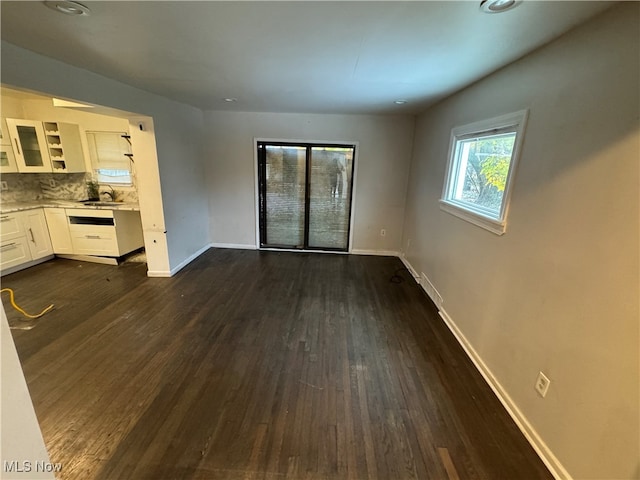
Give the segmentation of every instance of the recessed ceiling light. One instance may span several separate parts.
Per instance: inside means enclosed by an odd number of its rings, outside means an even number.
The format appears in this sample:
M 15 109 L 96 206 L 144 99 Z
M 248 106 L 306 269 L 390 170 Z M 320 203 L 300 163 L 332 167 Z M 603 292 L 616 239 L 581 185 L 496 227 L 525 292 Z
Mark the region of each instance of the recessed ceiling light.
M 403 105 L 407 103 L 407 100 L 396 100 L 393 102 L 397 105 Z
M 46 6 L 58 12 L 73 16 L 86 16 L 90 15 L 90 9 L 86 6 L 78 2 L 73 1 L 69 0 L 48 0 L 44 2 Z
M 235 102 L 239 99 L 232 97 L 227 97 L 229 98 L 224 98 L 224 101 L 230 103 Z
M 522 0 L 482 0 L 480 3 L 480 8 L 483 12 L 488 13 L 499 13 L 513 8 L 520 4 Z

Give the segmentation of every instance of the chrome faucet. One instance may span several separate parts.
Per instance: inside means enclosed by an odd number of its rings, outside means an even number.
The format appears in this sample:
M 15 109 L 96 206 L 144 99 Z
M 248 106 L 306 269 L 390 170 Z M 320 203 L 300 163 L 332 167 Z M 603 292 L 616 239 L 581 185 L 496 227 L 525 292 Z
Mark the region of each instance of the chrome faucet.
M 101 194 L 108 195 L 110 199 L 110 201 L 115 202 L 116 194 L 116 193 L 112 186 L 111 185 L 107 185 L 105 186 L 111 189 L 111 191 L 105 191 L 101 192 Z

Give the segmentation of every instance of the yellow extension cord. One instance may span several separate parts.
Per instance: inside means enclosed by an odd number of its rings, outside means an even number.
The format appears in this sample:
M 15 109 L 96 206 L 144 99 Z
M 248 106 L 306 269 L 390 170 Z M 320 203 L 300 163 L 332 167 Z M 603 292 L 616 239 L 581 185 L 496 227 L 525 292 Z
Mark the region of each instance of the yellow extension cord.
M 25 316 L 31 319 L 36 319 L 42 316 L 54 308 L 54 305 L 52 304 L 47 307 L 40 313 L 36 315 L 31 315 L 27 313 L 15 303 L 13 290 L 9 288 L 4 288 L 0 290 L 0 293 L 9 292 L 10 296 L 10 302 L 14 308 Z

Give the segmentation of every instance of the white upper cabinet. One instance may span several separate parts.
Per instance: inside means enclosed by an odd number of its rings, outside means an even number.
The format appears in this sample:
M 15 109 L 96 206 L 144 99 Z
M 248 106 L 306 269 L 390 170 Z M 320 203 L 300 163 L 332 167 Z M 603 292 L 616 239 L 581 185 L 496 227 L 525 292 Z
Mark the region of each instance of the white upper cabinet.
M 28 120 L 6 119 L 9 141 L 6 149 L 8 158 L 12 153 L 15 157 L 14 163 L 16 169 L 10 170 L 11 159 L 7 158 L 7 169 L 4 168 L 5 164 L 4 159 L 2 165 L 2 172 L 17 171 L 21 173 L 41 173 L 45 172 L 62 173 L 77 173 L 86 171 L 85 159 L 82 147 L 79 125 L 59 122 L 45 122 Z
M 45 134 L 42 122 L 37 121 L 9 119 L 6 119 L 9 135 L 15 156 L 18 171 L 22 173 L 41 173 L 52 172 L 51 162 L 49 156 Z
M 5 119 L 1 117 L 0 122 L 0 173 L 14 173 L 18 171 L 12 146 L 11 145 L 11 140 L 9 137 Z
M 84 155 L 82 148 L 80 130 L 78 125 L 58 122 L 43 122 L 49 156 L 53 173 L 74 173 L 86 171 Z

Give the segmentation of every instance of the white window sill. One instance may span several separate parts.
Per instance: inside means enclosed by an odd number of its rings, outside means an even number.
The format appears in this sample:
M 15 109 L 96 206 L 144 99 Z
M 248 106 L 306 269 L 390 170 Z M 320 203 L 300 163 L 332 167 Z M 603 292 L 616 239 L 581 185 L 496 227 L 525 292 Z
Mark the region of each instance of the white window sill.
M 440 209 L 448 213 L 475 225 L 485 229 L 497 235 L 503 235 L 506 230 L 506 221 L 499 221 L 469 210 L 459 206 L 446 200 L 440 200 Z

